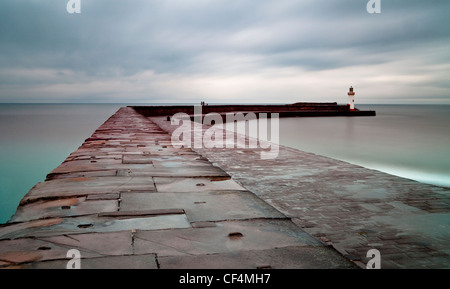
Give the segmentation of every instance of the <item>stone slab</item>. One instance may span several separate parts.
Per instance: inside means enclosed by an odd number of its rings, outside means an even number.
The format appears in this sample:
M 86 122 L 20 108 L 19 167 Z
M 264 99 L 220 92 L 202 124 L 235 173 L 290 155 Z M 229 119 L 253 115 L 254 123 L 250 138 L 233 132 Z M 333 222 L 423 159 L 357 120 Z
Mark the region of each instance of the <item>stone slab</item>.
M 0 260 L 6 263 L 3 265 L 11 265 L 31 262 L 62 259 L 66 257 L 68 249 L 65 245 L 31 238 L 22 238 L 24 239 L 10 240 L 4 240 L 0 241 Z M 91 250 L 85 250 L 79 246 L 73 248 L 78 248 L 81 253 L 86 257 L 98 257 L 102 255 Z
M 153 164 L 153 159 L 151 155 L 148 155 L 140 154 L 138 155 L 124 155 L 123 158 L 122 163 L 125 164 Z
M 222 190 L 244 191 L 247 190 L 233 180 L 228 177 L 222 178 L 207 178 L 203 177 L 195 178 L 171 178 L 155 177 L 154 181 L 158 192 L 194 192 Z
M 114 218 L 91 216 L 86 216 L 70 218 L 46 219 L 45 220 L 31 221 L 24 223 L 16 223 L 0 228 L 0 239 L 15 239 L 27 237 L 36 237 L 53 236 L 69 234 L 80 234 L 98 232 L 108 232 L 134 230 L 155 230 L 181 228 L 189 228 L 191 226 L 184 214 L 177 214 L 173 215 L 161 215 L 149 217 L 143 217 L 119 219 Z
M 118 211 L 118 200 L 86 200 L 86 197 L 80 197 L 78 198 L 67 198 L 45 201 L 47 200 L 42 200 L 19 207 L 14 215 L 9 222 L 23 222 L 40 219 L 51 218 L 57 218 L 78 216 L 94 214 L 105 212 Z
M 102 170 L 86 172 L 79 172 L 60 174 L 48 174 L 46 178 L 46 180 L 62 179 L 73 178 L 79 178 L 100 177 L 109 177 L 116 176 L 117 174 L 117 170 L 115 169 L 111 169 L 113 170 Z
M 159 167 L 154 167 L 152 163 L 146 162 L 141 163 L 131 163 L 111 165 L 106 164 L 98 165 L 75 165 L 62 168 L 58 168 L 54 170 L 48 175 L 48 179 L 64 178 L 86 176 L 96 176 L 94 175 L 106 176 L 111 175 L 113 170 L 118 171 L 117 176 L 146 176 L 153 177 L 151 176 L 170 177 L 196 177 L 201 176 L 205 177 L 210 176 L 228 176 L 228 174 L 221 169 L 217 167 L 210 165 L 172 166 L 165 166 L 159 165 Z M 129 172 L 126 174 L 120 174 L 124 171 Z
M 81 258 L 80 263 L 80 269 L 158 269 L 158 265 L 156 261 L 156 256 L 151 254 L 149 255 L 142 255 L 120 256 L 110 256 L 94 258 L 86 258 L 88 259 Z M 20 266 L 21 269 L 66 269 L 69 259 L 64 260 L 59 260 L 43 262 L 34 262 L 29 264 L 25 264 Z
M 302 246 L 300 247 L 290 247 L 276 248 L 264 250 L 242 251 L 231 253 L 226 253 L 206 255 L 160 257 L 158 260 L 161 269 L 201 269 L 205 268 L 214 269 L 256 269 L 261 268 L 284 269 L 356 269 L 355 265 L 342 258 L 341 255 L 329 247 L 320 247 Z
M 103 213 L 98 214 L 99 217 L 112 217 L 120 219 L 121 218 L 137 217 L 152 216 L 170 215 L 185 214 L 185 211 L 182 209 L 178 209 L 174 208 L 176 209 L 160 209 L 145 211 L 122 211 L 124 210 L 119 211 Z
M 122 193 L 121 198 L 121 210 L 130 211 L 139 211 L 174 208 L 180 208 L 184 209 L 190 222 L 207 221 L 214 221 L 240 219 L 265 218 L 285 218 L 285 216 L 251 193 L 244 191 L 218 191 L 214 192 L 175 193 L 154 193 L 150 194 L 130 193 Z
M 48 244 L 52 244 L 56 246 L 61 246 L 67 249 L 76 249 L 82 252 L 88 252 L 91 254 L 81 254 L 81 257 L 87 258 L 93 256 L 103 256 L 108 255 L 112 256 L 129 255 L 133 254 L 134 249 L 133 246 L 133 230 L 125 230 L 127 231 L 95 233 L 73 234 L 39 237 L 39 241 L 45 242 Z M 58 258 L 63 258 L 60 254 Z
M 119 193 L 108 193 L 104 194 L 88 195 L 86 198 L 86 200 L 115 200 L 119 199 L 120 196 Z
M 53 180 L 40 183 L 33 187 L 27 195 L 25 195 L 20 204 L 23 204 L 45 198 L 59 198 L 110 193 L 115 193 L 128 190 L 155 190 L 153 179 L 149 177 L 92 177 L 90 178 L 74 178 Z
M 304 232 L 297 226 L 287 219 L 279 220 L 260 220 L 230 221 L 216 222 L 214 226 L 174 230 L 154 231 L 142 231 L 140 230 L 136 232 L 134 245 L 136 254 L 155 253 L 159 256 L 169 256 L 182 255 L 187 256 L 209 254 L 228 253 L 251 250 L 261 250 L 270 249 L 275 247 L 298 246 L 323 246 L 323 244 Z

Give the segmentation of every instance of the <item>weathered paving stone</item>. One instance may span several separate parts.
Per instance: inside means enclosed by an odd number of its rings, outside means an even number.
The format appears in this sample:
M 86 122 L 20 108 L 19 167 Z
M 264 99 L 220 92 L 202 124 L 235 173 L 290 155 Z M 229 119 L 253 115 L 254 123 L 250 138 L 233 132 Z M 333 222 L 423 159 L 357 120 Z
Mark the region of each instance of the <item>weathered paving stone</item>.
M 194 228 L 175 230 L 153 231 L 137 231 L 134 244 L 136 254 L 155 253 L 159 256 L 186 256 L 225 253 L 237 253 L 241 251 L 270 249 L 274 247 L 301 246 L 322 246 L 321 243 L 300 229 L 288 219 L 268 220 L 260 220 L 230 221 L 216 222 L 214 226 L 207 226 L 199 228 Z
M 54 218 L 78 216 L 94 214 L 102 212 L 118 211 L 118 199 L 108 200 L 86 200 L 86 197 L 80 197 L 78 198 L 67 198 L 47 201 L 43 200 L 39 201 L 19 207 L 15 214 L 11 219 L 11 222 L 24 222 L 32 220 L 50 218 Z
M 59 167 L 51 172 L 50 175 L 67 174 L 71 174 L 83 172 L 90 172 L 105 171 L 125 169 L 136 170 L 134 169 L 148 170 L 149 172 L 154 171 L 154 166 L 151 164 L 122 164 L 122 161 L 119 161 L 115 164 L 104 164 L 100 163 L 90 164 L 74 164 L 70 163 L 64 167 Z
M 118 200 L 120 196 L 120 194 L 118 193 L 105 193 L 107 194 L 103 194 L 89 195 L 87 196 L 86 200 Z
M 155 193 L 151 194 L 129 193 L 122 193 L 121 198 L 121 210 L 129 211 L 133 210 L 137 211 L 170 208 L 181 208 L 185 210 L 186 215 L 190 222 L 227 220 L 240 219 L 265 218 L 284 218 L 285 216 L 249 192 L 245 191 L 216 191 L 213 192 L 175 193 Z
M 147 255 L 118 256 L 111 256 L 82 259 L 80 261 L 80 269 L 158 269 L 158 265 L 156 261 L 156 256 L 152 254 Z M 68 259 L 64 260 L 60 260 L 40 262 L 35 262 L 28 264 L 21 265 L 20 267 L 24 269 L 66 269 L 68 263 Z
M 125 164 L 153 164 L 153 156 L 149 154 L 143 155 L 145 154 L 139 154 L 135 155 L 124 155 L 123 158 L 122 163 Z
M 39 183 L 22 199 L 21 203 L 23 204 L 45 198 L 60 198 L 76 196 L 80 196 L 110 193 L 115 193 L 124 190 L 155 190 L 155 189 L 152 177 L 92 177 L 90 178 L 74 178 L 53 180 Z
M 53 260 L 65 258 L 67 254 L 67 247 L 47 241 L 30 238 L 23 238 L 25 239 L 9 240 L 4 240 L 0 241 L 0 259 L 4 262 L 3 266 L 7 266 L 25 263 L 39 261 Z M 88 250 L 84 250 L 79 247 L 77 247 L 85 257 L 97 257 L 102 255 Z
M 56 174 L 48 174 L 46 178 L 47 182 L 49 180 L 59 179 L 78 178 L 100 177 L 113 176 L 117 175 L 117 170 L 113 169 L 114 170 L 103 170 L 87 172 L 76 172 L 72 173 Z
M 22 223 L 12 224 L 6 227 L 0 228 L 0 239 L 14 239 L 28 237 L 35 237 L 52 236 L 68 234 L 80 234 L 98 232 L 108 232 L 134 230 L 157 230 L 164 229 L 187 228 L 192 227 L 184 214 L 177 214 L 167 215 L 165 214 L 148 217 L 138 217 L 120 218 L 108 217 L 86 216 L 70 218 L 44 219 L 46 220 L 33 221 Z
M 139 167 L 139 165 L 133 165 L 134 167 L 130 168 L 126 168 L 131 176 L 143 177 L 147 176 L 148 177 L 229 177 L 229 175 L 221 169 L 217 167 L 213 166 L 203 166 L 169 167 L 147 168 Z
M 165 160 L 162 161 L 156 160 L 153 161 L 153 165 L 157 168 L 161 168 L 182 167 L 212 167 L 211 163 L 205 160 L 199 159 L 188 161 L 190 160 L 171 160 L 173 161 Z
M 78 249 L 81 253 L 81 258 L 88 258 L 92 256 L 101 256 L 110 255 L 112 256 L 129 255 L 133 254 L 133 230 L 126 230 L 127 231 L 78 234 L 73 234 L 40 237 L 38 240 L 43 242 L 47 242 L 47 244 L 52 244 L 56 246 L 61 246 L 66 249 L 64 253 L 65 254 L 69 248 Z M 57 256 L 59 259 L 65 257 L 59 254 Z M 82 252 L 88 252 L 91 254 L 84 253 Z
M 171 178 L 155 177 L 154 180 L 158 192 L 199 192 L 203 191 L 226 190 L 231 190 L 236 191 L 241 190 L 247 190 L 233 180 L 228 177 L 220 178 L 207 178 L 203 177 L 195 178 Z
M 170 215 L 185 214 L 185 211 L 182 209 L 173 208 L 175 209 L 159 209 L 144 211 L 125 211 L 121 210 L 121 211 L 102 213 L 98 214 L 99 217 L 114 217 L 118 219 L 130 217 L 138 217 L 155 216 Z
M 274 248 L 265 250 L 253 250 L 241 251 L 230 253 L 225 253 L 205 255 L 160 257 L 158 260 L 161 269 L 200 269 L 204 268 L 217 269 L 254 269 L 261 268 L 284 269 L 352 269 L 356 268 L 354 264 L 347 262 L 335 251 L 328 247 L 295 246 L 291 247 Z

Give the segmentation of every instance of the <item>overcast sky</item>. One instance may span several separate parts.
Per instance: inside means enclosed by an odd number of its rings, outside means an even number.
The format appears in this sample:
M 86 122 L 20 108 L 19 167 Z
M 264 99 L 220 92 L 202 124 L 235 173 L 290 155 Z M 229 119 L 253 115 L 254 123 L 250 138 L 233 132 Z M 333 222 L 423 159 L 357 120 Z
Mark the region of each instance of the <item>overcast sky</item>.
M 0 0 L 0 102 L 35 102 L 186 103 L 205 101 L 211 103 L 288 103 L 300 101 L 335 101 L 345 104 L 349 85 L 355 87 L 355 103 L 450 103 L 450 0 L 381 0 L 381 14 L 369 14 L 366 9 L 367 0 L 104 0 L 81 0 L 81 14 L 69 14 L 66 9 L 67 0 Z

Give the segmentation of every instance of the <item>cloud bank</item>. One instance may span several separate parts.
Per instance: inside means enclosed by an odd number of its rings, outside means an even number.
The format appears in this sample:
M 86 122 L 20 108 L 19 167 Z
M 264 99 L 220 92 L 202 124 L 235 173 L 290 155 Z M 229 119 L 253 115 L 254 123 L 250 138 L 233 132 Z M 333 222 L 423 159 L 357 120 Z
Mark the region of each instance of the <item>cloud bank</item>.
M 450 103 L 450 49 L 449 1 L 381 0 L 382 14 L 369 14 L 366 10 L 366 0 L 270 0 L 129 0 L 81 0 L 81 14 L 69 14 L 66 10 L 66 1 L 42 0 L 2 0 L 0 4 L 0 102 L 45 102 L 184 103 L 206 101 L 212 103 L 240 102 L 283 103 L 302 101 L 330 101 L 345 102 L 347 89 L 351 84 L 355 87 L 357 103 Z

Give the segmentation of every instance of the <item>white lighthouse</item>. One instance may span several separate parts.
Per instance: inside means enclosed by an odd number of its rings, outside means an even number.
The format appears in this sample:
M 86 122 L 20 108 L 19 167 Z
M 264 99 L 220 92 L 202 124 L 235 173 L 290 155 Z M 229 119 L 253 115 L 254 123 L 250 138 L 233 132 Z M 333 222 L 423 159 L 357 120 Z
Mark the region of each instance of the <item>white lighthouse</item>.
M 354 111 L 355 110 L 354 103 L 354 96 L 355 94 L 353 90 L 353 87 L 350 87 L 348 94 L 348 104 L 351 111 Z

